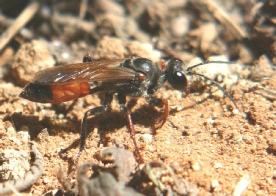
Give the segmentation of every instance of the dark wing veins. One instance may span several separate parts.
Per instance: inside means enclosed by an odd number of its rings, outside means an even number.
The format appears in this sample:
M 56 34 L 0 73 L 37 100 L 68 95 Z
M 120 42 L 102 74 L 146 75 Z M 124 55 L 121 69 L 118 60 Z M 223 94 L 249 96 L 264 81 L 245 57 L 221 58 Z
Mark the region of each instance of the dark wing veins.
M 36 73 L 34 77 L 31 81 L 31 83 L 39 84 L 44 85 L 53 85 L 60 84 L 58 85 L 87 82 L 104 81 L 128 80 L 135 80 L 136 76 L 136 72 L 134 70 L 119 66 L 126 60 L 122 59 L 116 60 L 104 60 L 91 62 L 83 63 L 72 64 L 49 68 Z

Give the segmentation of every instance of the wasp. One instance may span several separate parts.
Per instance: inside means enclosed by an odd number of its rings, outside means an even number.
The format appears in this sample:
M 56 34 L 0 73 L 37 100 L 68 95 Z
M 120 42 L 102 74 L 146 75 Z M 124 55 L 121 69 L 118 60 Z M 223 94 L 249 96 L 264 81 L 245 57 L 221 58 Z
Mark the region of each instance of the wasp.
M 104 95 L 103 105 L 86 111 L 82 120 L 80 138 L 79 151 L 77 157 L 78 160 L 83 150 L 87 133 L 87 117 L 99 115 L 110 109 L 111 104 L 114 94 L 116 94 L 120 107 L 120 111 L 124 113 L 126 118 L 131 138 L 133 140 L 138 162 L 142 162 L 143 160 L 135 138 L 135 133 L 130 111 L 126 106 L 126 97 L 147 97 L 150 104 L 159 108 L 164 111 L 158 118 L 153 126 L 154 131 L 161 128 L 167 120 L 169 110 L 167 100 L 162 98 L 157 98 L 152 95 L 163 86 L 165 82 L 169 83 L 173 89 L 184 92 L 189 93 L 189 88 L 187 75 L 198 75 L 206 78 L 210 80 L 215 84 L 219 86 L 216 82 L 200 74 L 197 74 L 192 71 L 194 67 L 204 65 L 204 63 L 199 64 L 186 68 L 182 60 L 175 58 L 167 60 L 160 60 L 154 63 L 149 59 L 137 57 L 135 58 L 111 60 L 104 60 L 94 61 L 90 55 L 86 55 L 83 59 L 83 63 L 72 64 L 49 68 L 36 73 L 31 81 L 25 87 L 19 96 L 34 102 L 45 103 L 60 103 L 76 99 L 91 94 L 102 92 Z M 236 107 L 234 100 L 220 87 L 232 101 Z

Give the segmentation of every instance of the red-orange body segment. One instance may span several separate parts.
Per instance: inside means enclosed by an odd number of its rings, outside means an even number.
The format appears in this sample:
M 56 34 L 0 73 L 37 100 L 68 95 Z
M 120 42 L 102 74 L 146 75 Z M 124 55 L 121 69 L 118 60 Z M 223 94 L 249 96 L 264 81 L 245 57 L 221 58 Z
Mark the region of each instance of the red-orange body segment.
M 90 87 L 89 83 L 85 82 L 81 83 L 77 83 L 64 85 L 51 85 L 50 88 L 53 95 L 52 98 L 53 99 L 48 101 L 51 103 L 59 103 L 68 101 L 85 96 L 89 94 L 90 92 Z

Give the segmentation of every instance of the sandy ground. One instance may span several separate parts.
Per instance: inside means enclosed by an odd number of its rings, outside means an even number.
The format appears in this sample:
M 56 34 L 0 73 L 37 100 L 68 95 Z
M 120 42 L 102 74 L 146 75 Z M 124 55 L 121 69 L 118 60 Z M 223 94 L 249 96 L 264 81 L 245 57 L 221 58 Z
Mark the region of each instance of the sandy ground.
M 151 129 L 161 111 L 148 105 L 144 98 L 138 98 L 136 105 L 128 98 L 139 148 L 143 158 L 146 163 L 156 160 L 168 164 L 179 163 L 177 177 L 187 180 L 196 190 L 199 195 L 250 195 L 276 195 L 276 72 L 268 61 L 266 56 L 260 56 L 254 66 L 245 66 L 245 61 L 238 59 L 239 68 L 234 74 L 239 78 L 234 84 L 226 85 L 226 91 L 232 96 L 238 107 L 238 113 L 235 109 L 233 104 L 225 94 L 221 93 L 217 95 L 209 85 L 199 91 L 193 91 L 187 95 L 172 89 L 166 84 L 154 96 L 167 99 L 169 103 L 169 117 L 164 126 L 155 133 Z M 101 97 L 96 94 L 82 98 L 72 105 L 72 101 L 60 104 L 43 104 L 31 102 L 17 97 L 24 85 L 31 79 L 34 72 L 54 65 L 51 51 L 38 41 L 21 47 L 15 56 L 7 50 L 1 56 L 2 60 L 10 56 L 12 60 L 12 69 L 2 69 L 4 74 L 0 84 L 0 152 L 11 149 L 27 153 L 19 161 L 30 160 L 28 140 L 37 142 L 38 148 L 43 155 L 45 167 L 42 177 L 26 192 L 30 195 L 42 195 L 49 191 L 59 189 L 63 187 L 57 178 L 57 173 L 62 169 L 66 174 L 72 168 L 78 149 L 79 135 L 82 117 L 87 110 L 101 105 Z M 89 134 L 86 140 L 85 148 L 79 162 L 80 164 L 89 161 L 98 164 L 97 155 L 100 151 L 109 147 L 117 146 L 133 152 L 134 146 L 129 134 L 124 116 L 120 113 L 118 104 L 115 98 L 112 104 L 112 111 L 96 117 L 89 118 L 88 124 Z M 159 54 L 153 49 L 150 56 L 148 50 L 141 42 L 129 42 L 122 44 L 120 39 L 107 36 L 91 51 L 95 58 L 121 58 L 128 54 L 139 55 L 156 60 Z M 13 171 L 5 170 L 0 172 L 11 180 L 23 174 L 13 167 Z M 86 48 L 79 51 L 74 61 L 81 62 L 81 55 L 85 54 Z M 39 66 L 31 66 L 30 61 Z M 28 166 L 24 169 L 28 171 Z M 1 163 L 5 163 L 4 159 Z

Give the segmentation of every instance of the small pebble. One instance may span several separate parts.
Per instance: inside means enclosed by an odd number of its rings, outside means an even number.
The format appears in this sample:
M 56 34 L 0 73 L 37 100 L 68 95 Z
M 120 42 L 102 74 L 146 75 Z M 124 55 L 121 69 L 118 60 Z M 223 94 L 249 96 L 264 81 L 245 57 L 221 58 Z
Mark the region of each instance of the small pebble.
M 192 165 L 192 169 L 195 171 L 196 171 L 200 170 L 200 166 L 198 162 L 194 162 Z

